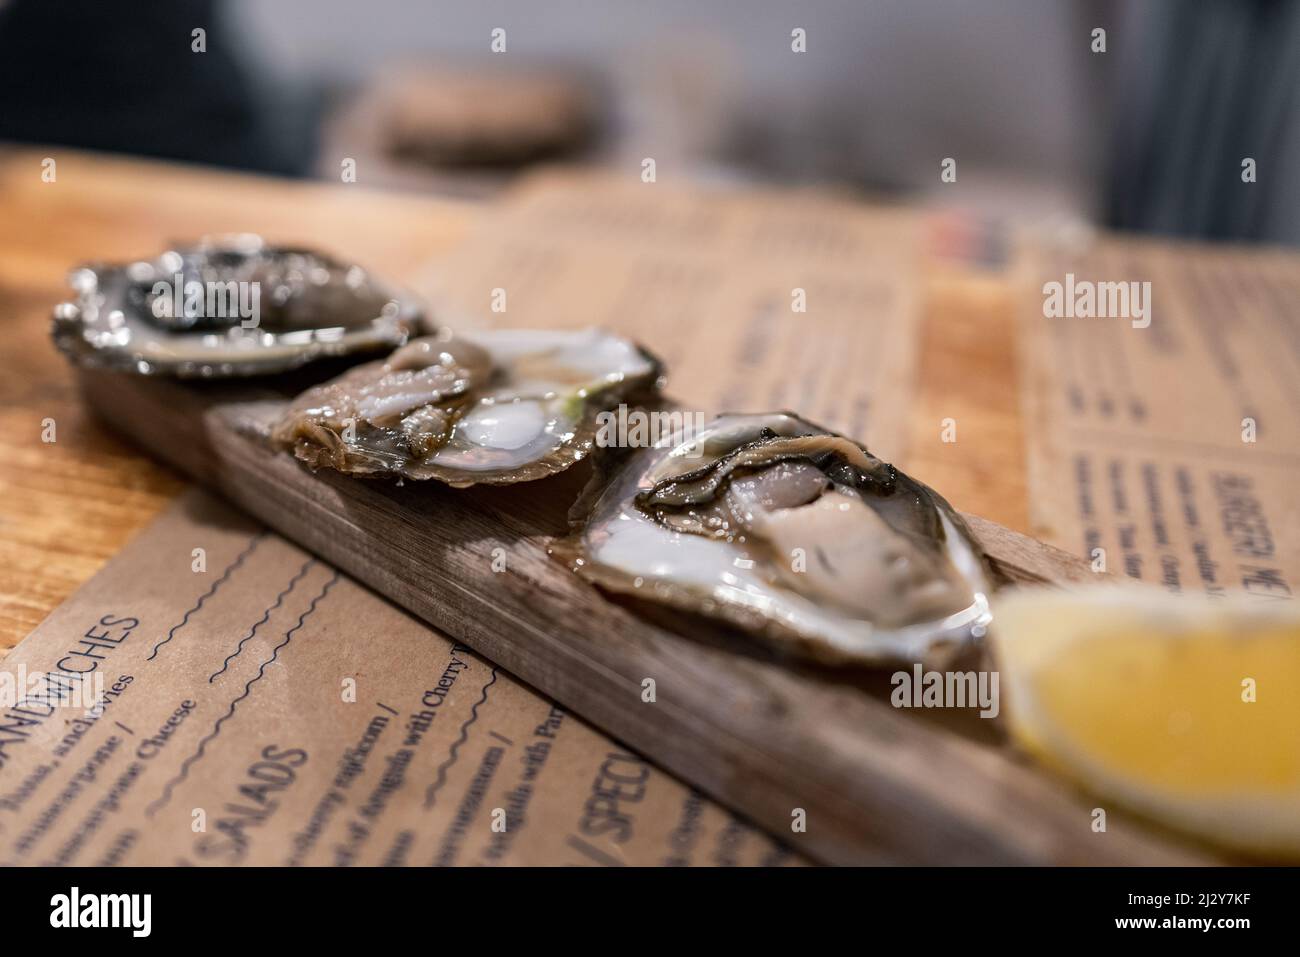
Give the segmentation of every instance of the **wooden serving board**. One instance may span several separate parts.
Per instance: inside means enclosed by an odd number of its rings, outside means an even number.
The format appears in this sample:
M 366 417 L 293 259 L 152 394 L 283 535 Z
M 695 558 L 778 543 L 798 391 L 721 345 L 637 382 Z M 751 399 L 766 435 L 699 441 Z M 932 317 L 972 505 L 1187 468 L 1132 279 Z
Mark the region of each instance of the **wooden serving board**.
M 830 863 L 1128 864 L 1187 863 L 1195 858 L 1165 837 L 1111 812 L 1106 834 L 1092 833 L 1090 803 L 1016 758 L 992 722 L 957 715 L 899 711 L 888 705 L 888 674 L 840 674 L 784 662 L 709 624 L 613 601 L 547 556 L 548 539 L 566 532 L 566 511 L 581 487 L 584 471 L 512 488 L 459 491 L 433 484 L 360 481 L 327 471 L 314 474 L 261 438 L 284 397 L 246 385 L 189 384 L 84 370 L 78 376 L 86 402 L 106 423 L 278 531 L 493 661 L 682 778 L 818 860 Z M 1086 566 L 1063 552 L 974 517 L 971 524 L 1001 575 L 1016 582 L 1056 582 L 1094 577 Z M 794 809 L 806 811 L 807 832 L 791 834 Z M 655 679 L 657 701 L 642 701 L 642 680 Z M 491 571 L 496 549 L 505 549 L 505 571 Z

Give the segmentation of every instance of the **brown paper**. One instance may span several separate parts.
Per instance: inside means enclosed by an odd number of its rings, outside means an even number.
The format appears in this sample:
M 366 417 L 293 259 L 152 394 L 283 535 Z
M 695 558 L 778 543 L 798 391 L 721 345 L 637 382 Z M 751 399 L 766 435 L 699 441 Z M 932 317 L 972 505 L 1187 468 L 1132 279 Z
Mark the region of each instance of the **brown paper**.
M 689 410 L 701 412 L 795 410 L 812 421 L 857 438 L 887 460 L 904 460 L 915 374 L 920 308 L 917 273 L 923 221 L 918 213 L 864 206 L 815 192 L 736 189 L 688 190 L 668 182 L 642 183 L 635 173 L 618 177 L 550 172 L 534 178 L 491 214 L 455 255 L 434 262 L 411 283 L 444 305 L 445 320 L 460 329 L 485 320 L 504 327 L 572 328 L 592 325 L 610 328 L 636 339 L 663 358 L 669 371 L 668 392 Z
M 792 853 L 477 657 L 289 544 L 193 493 L 60 608 L 4 661 L 6 672 L 49 677 L 92 663 L 104 683 L 89 716 L 76 706 L 10 708 L 0 722 L 0 862 L 93 864 L 746 864 L 800 862 Z M 672 397 L 698 412 L 793 410 L 867 442 L 884 458 L 904 458 L 917 348 L 919 217 L 911 212 L 874 210 L 814 193 L 696 190 L 626 178 L 549 174 L 536 178 L 489 215 L 460 251 L 407 280 L 433 297 L 452 326 L 609 327 L 637 338 L 667 361 Z
M 0 862 L 8 864 L 245 865 L 746 864 L 799 863 L 792 853 L 453 641 L 206 495 L 191 490 L 16 648 L 0 669 Z
M 1295 323 L 1300 295 L 1300 256 L 1273 250 L 1220 248 L 1109 239 L 1084 251 L 1037 250 L 1029 259 L 1022 327 L 1031 507 L 1036 535 L 1093 561 L 1094 566 L 1177 591 L 1243 591 L 1263 599 L 1294 597 L 1300 584 L 1300 330 Z M 1150 323 L 1130 317 L 1044 317 L 1044 283 L 1064 283 L 1071 273 L 1078 282 L 1150 282 Z

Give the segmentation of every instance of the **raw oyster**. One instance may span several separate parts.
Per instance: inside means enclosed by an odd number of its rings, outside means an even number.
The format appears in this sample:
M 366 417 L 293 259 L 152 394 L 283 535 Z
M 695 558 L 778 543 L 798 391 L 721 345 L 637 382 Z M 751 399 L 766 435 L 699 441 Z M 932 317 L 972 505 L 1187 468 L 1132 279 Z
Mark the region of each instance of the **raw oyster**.
M 491 330 L 453 336 L 449 333 L 414 340 L 384 360 L 359 366 L 331 381 L 306 391 L 292 403 L 272 432 L 272 439 L 313 468 L 330 467 L 355 475 L 390 475 L 417 480 L 434 479 L 460 488 L 475 484 L 504 484 L 541 478 L 565 469 L 588 454 L 593 445 L 598 414 L 623 402 L 653 396 L 658 386 L 660 362 L 632 342 L 597 329 L 574 331 Z
M 92 264 L 76 269 L 68 279 L 78 297 L 55 308 L 52 334 L 57 346 L 78 364 L 148 374 L 211 378 L 268 374 L 287 371 L 319 358 L 397 347 L 413 336 L 429 332 L 419 308 L 360 268 L 309 251 L 268 246 L 257 236 L 246 235 L 207 240 L 193 247 L 169 250 L 153 261 L 119 265 Z
M 721 619 L 790 650 L 829 664 L 872 664 L 890 661 L 939 661 L 970 640 L 982 636 L 989 621 L 990 576 L 981 551 L 960 517 L 938 494 L 871 455 L 860 445 L 787 413 L 721 416 L 693 435 L 685 428 L 647 448 L 632 451 L 591 483 L 571 515 L 574 533 L 551 549 L 580 575 L 606 589 Z

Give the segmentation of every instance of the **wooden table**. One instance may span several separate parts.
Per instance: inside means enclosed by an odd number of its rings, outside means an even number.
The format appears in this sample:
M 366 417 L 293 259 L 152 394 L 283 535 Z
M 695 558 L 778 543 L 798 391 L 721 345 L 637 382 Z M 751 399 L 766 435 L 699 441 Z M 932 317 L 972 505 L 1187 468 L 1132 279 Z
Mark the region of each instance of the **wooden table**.
M 51 149 L 0 154 L 0 326 L 3 330 L 0 376 L 0 649 L 12 648 L 182 490 L 180 478 L 105 431 L 81 405 L 67 364 L 49 343 L 48 326 L 52 305 L 68 297 L 65 278 L 71 266 L 89 259 L 116 260 L 155 256 L 166 242 L 210 233 L 254 231 L 284 241 L 304 241 L 360 261 L 411 267 L 455 243 L 475 212 L 472 206 L 367 190 L 358 184 L 306 184 Z M 57 181 L 43 183 L 41 159 L 48 154 L 57 159 Z M 42 442 L 44 420 L 55 420 L 56 442 Z
M 299 183 L 53 149 L 0 152 L 0 479 L 0 651 L 13 647 L 173 498 L 184 485 L 180 478 L 108 433 L 80 404 L 67 365 L 50 344 L 47 329 L 51 307 L 68 296 L 65 278 L 70 267 L 88 259 L 124 260 L 153 256 L 169 241 L 210 233 L 252 231 L 283 241 L 308 244 L 366 264 L 381 264 L 395 279 L 455 245 L 482 210 L 472 204 L 368 190 L 360 184 Z M 927 269 L 919 397 L 911 418 L 912 446 L 904 467 L 943 492 L 958 507 L 1026 532 L 1025 470 L 1011 288 L 1003 277 L 936 266 Z M 960 442 L 940 441 L 941 421 L 950 416 L 960 423 Z M 57 181 L 42 181 L 43 157 L 57 159 Z M 53 419 L 56 442 L 43 442 L 46 420 Z

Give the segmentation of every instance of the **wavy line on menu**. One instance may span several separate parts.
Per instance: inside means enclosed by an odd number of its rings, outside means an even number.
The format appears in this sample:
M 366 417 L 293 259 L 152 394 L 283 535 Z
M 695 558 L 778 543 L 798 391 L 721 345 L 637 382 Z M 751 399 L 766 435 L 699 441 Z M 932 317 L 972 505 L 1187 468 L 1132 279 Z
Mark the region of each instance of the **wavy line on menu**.
M 152 661 L 157 655 L 160 648 L 172 640 L 177 632 L 186 624 L 192 615 L 201 609 L 204 604 L 229 578 L 243 563 L 246 559 L 258 546 L 267 534 L 263 531 L 253 536 L 248 545 L 224 570 L 221 575 L 190 609 L 185 612 L 181 621 L 170 629 L 167 636 L 155 645 L 147 660 Z
M 202 757 L 208 744 L 218 736 L 224 723 L 234 715 L 238 704 L 250 696 L 252 686 L 262 678 L 267 667 L 276 661 L 279 653 L 291 640 L 293 636 L 303 625 L 339 578 L 338 572 L 334 572 L 318 594 L 313 598 L 309 606 L 300 616 L 296 624 L 286 631 L 284 638 L 272 651 L 271 656 L 260 664 L 257 674 L 248 680 L 241 694 L 232 700 L 227 710 L 214 724 L 212 731 L 201 740 L 195 752 L 183 761 L 176 775 L 167 782 L 161 795 L 146 808 L 146 815 L 151 816 L 169 801 L 176 786 L 182 783 L 188 775 L 190 767 Z
M 438 767 L 435 781 L 431 784 L 426 792 L 424 808 L 427 810 L 433 807 L 437 793 L 445 783 L 447 771 L 457 761 L 459 748 L 468 739 L 468 728 L 477 720 L 479 707 L 486 702 L 489 690 L 497 680 L 498 674 L 497 666 L 492 666 L 490 680 L 483 686 L 481 696 L 472 707 L 471 714 L 462 724 L 458 738 L 451 746 L 448 758 Z
M 231 661 L 239 655 L 247 642 L 253 638 L 260 627 L 268 622 L 272 613 L 282 605 L 283 601 L 316 562 L 315 559 L 309 559 L 289 582 L 285 589 L 278 594 L 273 604 L 266 609 L 260 619 L 254 624 L 250 630 L 239 642 L 235 650 L 225 658 L 220 668 L 208 677 L 209 684 L 226 671 Z

